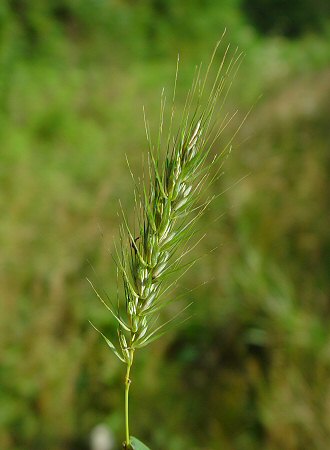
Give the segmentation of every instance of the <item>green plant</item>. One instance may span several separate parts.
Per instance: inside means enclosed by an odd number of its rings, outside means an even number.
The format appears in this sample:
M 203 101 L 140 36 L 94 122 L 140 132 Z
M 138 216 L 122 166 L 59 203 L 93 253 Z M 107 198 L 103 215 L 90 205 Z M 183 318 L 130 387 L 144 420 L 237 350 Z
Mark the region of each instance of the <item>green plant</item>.
M 135 182 L 135 227 L 130 227 L 122 207 L 123 223 L 120 230 L 120 246 L 116 248 L 116 264 L 123 283 L 123 301 L 118 297 L 116 306 L 114 302 L 107 303 L 92 284 L 96 294 L 118 323 L 118 345 L 116 345 L 95 327 L 101 334 L 115 355 L 126 365 L 125 386 L 125 440 L 122 447 L 127 450 L 141 450 L 146 447 L 135 438 L 130 436 L 129 425 L 129 391 L 131 383 L 131 370 L 136 350 L 144 347 L 167 332 L 169 328 L 178 322 L 178 317 L 188 308 L 186 307 L 168 321 L 158 324 L 160 311 L 176 299 L 171 291 L 177 281 L 172 276 L 179 271 L 187 271 L 195 261 L 183 264 L 183 259 L 197 243 L 192 243 L 196 235 L 195 223 L 215 196 L 204 197 L 204 191 L 219 175 L 223 162 L 231 147 L 232 138 L 221 152 L 211 156 L 213 144 L 234 116 L 224 115 L 219 125 L 216 114 L 223 105 L 242 57 L 236 50 L 231 58 L 227 58 L 230 46 L 227 46 L 214 79 L 209 86 L 209 75 L 220 41 L 213 54 L 204 76 L 201 75 L 201 66 L 197 69 L 191 89 L 188 94 L 178 130 L 173 133 L 175 90 L 178 71 L 177 67 L 168 133 L 165 142 L 163 137 L 165 102 L 165 97 L 162 93 L 159 132 L 156 145 L 152 143 L 148 122 L 145 120 L 147 139 L 149 144 L 148 161 L 148 182 Z M 163 145 L 167 150 L 162 158 Z M 183 251 L 178 255 L 179 248 Z

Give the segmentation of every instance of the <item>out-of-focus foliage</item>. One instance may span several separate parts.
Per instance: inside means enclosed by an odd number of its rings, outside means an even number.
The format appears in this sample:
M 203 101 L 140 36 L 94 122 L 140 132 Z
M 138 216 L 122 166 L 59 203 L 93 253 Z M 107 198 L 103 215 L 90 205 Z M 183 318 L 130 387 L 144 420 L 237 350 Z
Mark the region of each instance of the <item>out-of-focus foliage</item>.
M 203 449 L 208 450 L 328 450 L 330 430 L 330 324 L 329 147 L 330 47 L 326 24 L 322 35 L 303 36 L 291 43 L 284 38 L 260 38 L 247 20 L 238 0 L 215 1 L 105 1 L 98 0 L 4 1 L 0 5 L 0 125 L 1 139 L 0 162 L 1 245 L 0 262 L 0 357 L 0 448 L 6 450 L 82 450 L 88 448 L 88 435 L 95 425 L 104 421 L 114 432 L 119 445 L 122 435 L 122 368 L 88 323 L 89 319 L 111 337 L 116 326 L 97 301 L 84 278 L 88 276 L 111 295 L 116 295 L 116 271 L 110 255 L 118 229 L 117 201 L 119 197 L 128 212 L 133 204 L 133 186 L 125 158 L 126 153 L 134 173 L 139 173 L 146 146 L 142 110 L 145 104 L 152 130 L 157 131 L 161 87 L 171 90 L 178 49 L 182 59 L 178 83 L 177 107 L 180 112 L 197 63 L 207 63 L 215 43 L 227 25 L 229 39 L 247 53 L 223 111 L 241 111 L 217 143 L 213 151 L 221 151 L 258 95 L 263 94 L 236 138 L 222 178 L 212 188 L 215 193 L 224 192 L 209 209 L 200 226 L 208 234 L 196 250 L 196 255 L 206 254 L 179 284 L 176 293 L 184 293 L 183 304 L 195 301 L 192 319 L 139 355 L 132 379 L 132 432 L 155 450 Z
M 256 27 L 260 31 L 265 34 L 277 34 L 284 35 L 290 38 L 295 38 L 300 36 L 307 32 L 314 32 L 318 33 L 326 27 L 330 17 L 330 3 L 326 0 L 291 0 L 290 2 L 283 0 L 243 0 L 242 6 L 248 17 Z

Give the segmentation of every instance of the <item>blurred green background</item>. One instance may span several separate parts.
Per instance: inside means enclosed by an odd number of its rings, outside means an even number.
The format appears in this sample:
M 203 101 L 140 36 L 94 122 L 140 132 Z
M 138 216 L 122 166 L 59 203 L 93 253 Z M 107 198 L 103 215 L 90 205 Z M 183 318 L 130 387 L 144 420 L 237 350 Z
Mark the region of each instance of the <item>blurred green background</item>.
M 2 0 L 0 4 L 0 200 L 1 204 L 0 299 L 1 360 L 0 375 L 0 449 L 5 450 L 88 450 L 91 429 L 102 422 L 112 429 L 118 446 L 123 437 L 123 368 L 88 323 L 89 318 L 110 337 L 116 330 L 113 321 L 96 299 L 85 278 L 90 277 L 111 295 L 116 292 L 116 272 L 111 256 L 118 229 L 118 198 L 129 212 L 133 203 L 133 186 L 124 155 L 138 174 L 146 151 L 142 106 L 146 107 L 152 130 L 157 131 L 161 88 L 171 93 L 178 51 L 181 57 L 177 101 L 179 111 L 193 77 L 195 64 L 207 63 L 217 40 L 227 26 L 226 40 L 246 53 L 223 112 L 240 111 L 233 122 L 217 142 L 215 151 L 224 147 L 252 104 L 256 106 L 235 139 L 232 154 L 226 163 L 224 175 L 211 189 L 223 193 L 212 205 L 199 226 L 208 234 L 195 253 L 204 256 L 181 282 L 176 292 L 183 295 L 182 306 L 194 300 L 192 319 L 137 355 L 132 387 L 132 432 L 156 450 L 329 450 L 330 440 L 330 222 L 329 218 L 330 194 L 330 33 L 328 0 L 188 0 Z M 221 59 L 225 43 L 216 60 Z

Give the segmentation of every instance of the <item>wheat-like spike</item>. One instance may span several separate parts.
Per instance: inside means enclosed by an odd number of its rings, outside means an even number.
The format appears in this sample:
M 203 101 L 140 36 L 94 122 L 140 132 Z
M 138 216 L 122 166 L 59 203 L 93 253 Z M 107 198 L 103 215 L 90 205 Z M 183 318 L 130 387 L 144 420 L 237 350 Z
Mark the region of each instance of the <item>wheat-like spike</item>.
M 218 177 L 223 163 L 218 164 L 214 176 L 209 178 L 210 167 L 218 162 L 222 152 L 214 157 L 211 162 L 206 162 L 213 144 L 235 115 L 224 114 L 215 132 L 216 121 L 213 116 L 218 106 L 218 100 L 222 95 L 222 107 L 231 85 L 230 74 L 235 73 L 242 57 L 235 50 L 232 56 L 228 58 L 230 46 L 226 48 L 204 106 L 203 97 L 212 64 L 215 58 L 219 42 L 207 67 L 205 76 L 201 78 L 201 65 L 197 68 L 192 86 L 187 96 L 178 132 L 173 136 L 174 101 L 178 75 L 178 60 L 176 70 L 168 136 L 166 140 L 166 156 L 162 161 L 161 152 L 166 96 L 163 88 L 161 96 L 160 123 L 157 144 L 154 149 L 151 139 L 149 125 L 143 108 L 146 133 L 149 146 L 148 159 L 149 185 L 135 179 L 130 168 L 130 172 L 135 184 L 135 204 L 137 229 L 131 229 L 121 204 L 122 219 L 120 248 L 116 250 L 118 269 L 123 281 L 125 318 L 119 320 L 119 342 L 124 361 L 131 358 L 140 341 L 146 342 L 156 334 L 151 322 L 147 318 L 155 308 L 159 309 L 168 302 L 162 298 L 167 289 L 166 284 L 167 278 L 179 264 L 183 255 L 173 260 L 173 256 L 180 245 L 187 244 L 194 234 L 192 229 L 196 220 L 202 213 L 212 199 L 207 200 L 204 206 L 196 204 L 203 190 Z M 188 220 L 190 213 L 194 215 Z M 189 249 L 182 253 L 189 253 Z
M 129 335 L 125 337 L 124 329 L 120 326 L 119 338 L 124 360 L 129 359 L 130 350 L 134 350 L 142 340 L 147 343 L 148 337 L 155 336 L 155 331 L 149 329 L 150 324 L 146 318 L 146 312 L 151 310 L 159 298 L 162 283 L 167 272 L 171 266 L 170 259 L 179 243 L 187 239 L 187 235 L 195 220 L 194 218 L 184 226 L 179 226 L 179 217 L 184 210 L 187 214 L 193 207 L 195 190 L 193 184 L 205 159 L 205 155 L 200 151 L 203 131 L 200 120 L 195 120 L 194 127 L 190 126 L 172 152 L 168 154 L 163 164 L 150 151 L 150 158 L 152 162 L 153 176 L 148 195 L 146 187 L 143 188 L 144 194 L 140 225 L 139 235 L 135 237 L 129 227 L 122 209 L 123 219 L 121 250 L 118 266 L 123 278 L 125 301 L 125 306 Z M 129 251 L 124 250 L 124 237 L 125 231 L 128 235 Z
M 133 363 L 135 350 L 152 342 L 165 332 L 186 308 L 163 324 L 158 324 L 159 311 L 173 301 L 172 289 L 178 280 L 167 280 L 178 270 L 185 273 L 197 260 L 184 264 L 182 260 L 197 244 L 192 243 L 195 233 L 195 223 L 216 196 L 200 201 L 205 190 L 218 178 L 226 156 L 230 151 L 233 140 L 240 128 L 239 126 L 225 148 L 213 157 L 209 158 L 210 151 L 221 133 L 230 123 L 237 113 L 223 114 L 220 121 L 216 116 L 224 105 L 242 59 L 242 54 L 235 50 L 230 58 L 230 45 L 227 46 L 208 94 L 205 96 L 212 65 L 216 57 L 220 41 L 214 51 L 203 78 L 201 74 L 201 63 L 196 69 L 192 87 L 187 94 L 177 133 L 173 132 L 175 112 L 174 105 L 177 84 L 179 57 L 177 62 L 167 138 L 163 139 L 164 130 L 166 97 L 164 89 L 161 94 L 159 128 L 156 144 L 152 142 L 149 124 L 143 107 L 144 122 L 148 145 L 147 171 L 148 179 L 136 180 L 128 163 L 128 167 L 135 186 L 135 210 L 134 227 L 130 227 L 129 222 L 121 204 L 122 222 L 120 229 L 120 245 L 115 247 L 118 276 L 121 276 L 123 285 L 123 302 L 117 294 L 118 308 L 117 312 L 103 300 L 91 283 L 92 287 L 99 299 L 109 310 L 117 322 L 119 345 L 115 345 L 101 333 L 110 348 L 127 366 L 125 385 L 126 450 L 131 448 L 128 430 L 128 394 L 130 382 L 130 369 Z M 181 245 L 182 255 L 174 256 Z M 162 157 L 162 145 L 166 154 Z

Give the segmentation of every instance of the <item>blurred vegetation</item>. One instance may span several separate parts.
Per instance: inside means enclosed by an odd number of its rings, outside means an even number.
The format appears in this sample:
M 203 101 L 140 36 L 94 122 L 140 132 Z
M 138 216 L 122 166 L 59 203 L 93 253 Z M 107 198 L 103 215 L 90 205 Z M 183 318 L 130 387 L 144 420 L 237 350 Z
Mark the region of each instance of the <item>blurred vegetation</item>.
M 122 368 L 87 322 L 91 318 L 105 333 L 114 334 L 114 324 L 96 300 L 84 278 L 91 275 L 110 295 L 116 292 L 115 270 L 110 254 L 118 231 L 117 198 L 129 209 L 133 204 L 132 185 L 124 154 L 137 174 L 146 148 L 142 110 L 145 104 L 152 128 L 156 130 L 161 88 L 172 89 L 177 51 L 182 56 L 176 105 L 180 111 L 197 63 L 207 63 L 215 43 L 227 26 L 227 39 L 247 53 L 224 110 L 240 112 L 232 125 L 215 145 L 215 151 L 225 145 L 252 104 L 257 103 L 237 137 L 223 177 L 211 189 L 224 192 L 212 206 L 200 225 L 208 234 L 195 253 L 206 255 L 180 283 L 179 292 L 187 292 L 183 302 L 195 301 L 192 320 L 139 355 L 132 388 L 133 432 L 156 450 L 235 450 L 328 450 L 330 434 L 330 291 L 329 178 L 330 52 L 328 2 L 307 2 L 250 1 L 228 0 L 178 1 L 170 0 L 84 0 L 3 0 L 0 5 L 0 123 L 1 281 L 0 449 L 9 450 L 87 450 L 90 430 L 101 421 L 111 426 L 119 444 L 122 434 Z
M 281 34 L 291 38 L 295 38 L 300 36 L 307 32 L 315 31 L 318 32 L 326 27 L 330 12 L 330 3 L 326 0 L 292 0 L 289 2 L 282 0 L 243 0 L 243 10 L 247 16 L 260 32 L 267 34 Z

